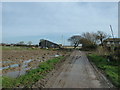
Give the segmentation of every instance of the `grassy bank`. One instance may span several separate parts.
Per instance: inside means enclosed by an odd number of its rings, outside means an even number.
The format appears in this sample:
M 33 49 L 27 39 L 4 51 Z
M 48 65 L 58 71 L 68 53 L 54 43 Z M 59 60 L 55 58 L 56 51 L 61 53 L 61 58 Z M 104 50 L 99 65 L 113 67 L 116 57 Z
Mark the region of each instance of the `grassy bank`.
M 2 84 L 3 88 L 9 88 L 16 87 L 20 86 L 29 87 L 36 82 L 41 79 L 45 77 L 45 73 L 46 74 L 50 71 L 56 67 L 54 66 L 66 57 L 61 56 L 59 57 L 57 57 L 42 63 L 40 63 L 39 67 L 36 69 L 30 70 L 28 73 L 17 78 L 16 79 L 8 77 L 2 77 Z
M 120 87 L 120 81 L 117 79 L 119 79 L 118 76 L 118 65 L 117 64 L 119 63 L 111 62 L 110 62 L 104 57 L 93 54 L 89 54 L 88 56 L 89 60 L 93 61 L 91 62 L 95 62 L 94 63 L 98 68 L 102 69 L 108 78 L 115 86 Z

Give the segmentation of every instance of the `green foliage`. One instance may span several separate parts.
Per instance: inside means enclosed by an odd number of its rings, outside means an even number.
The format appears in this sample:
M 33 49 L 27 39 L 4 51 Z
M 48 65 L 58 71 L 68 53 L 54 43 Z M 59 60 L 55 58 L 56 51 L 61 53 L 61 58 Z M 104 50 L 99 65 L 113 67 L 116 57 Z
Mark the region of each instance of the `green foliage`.
M 37 69 L 34 69 L 30 71 L 26 74 L 19 77 L 15 79 L 13 79 L 9 77 L 3 77 L 3 83 L 2 83 L 4 88 L 9 87 L 15 87 L 20 86 L 29 87 L 37 81 L 43 78 L 45 74 L 49 73 L 47 71 L 53 70 L 52 69 L 56 66 L 54 65 L 61 61 L 64 57 L 62 56 L 59 57 L 57 57 L 42 63 L 41 63 Z
M 86 51 L 88 51 L 95 50 L 97 47 L 97 45 L 93 44 L 86 44 L 84 45 L 83 45 L 82 49 Z
M 90 54 L 89 53 L 88 58 L 95 63 L 98 68 L 102 69 L 105 73 L 115 86 L 120 87 L 120 81 L 118 79 L 118 74 L 119 70 L 118 72 L 118 66 L 115 65 L 117 64 L 111 64 L 111 62 L 108 62 L 107 59 L 101 56 L 95 55 L 97 54 Z
M 6 87 L 6 88 L 10 87 L 10 88 L 14 86 L 14 83 L 15 79 L 3 76 L 2 79 L 2 87 Z
M 16 80 L 15 86 L 24 86 L 29 87 L 34 83 L 40 79 L 44 77 L 43 76 L 42 74 L 41 76 L 37 69 L 33 70 L 31 70 L 28 74 L 21 76 L 17 79 Z
M 82 38 L 81 40 L 82 46 L 82 50 L 86 50 L 87 51 L 92 50 L 97 48 L 97 45 L 93 42 L 85 38 Z
M 108 77 L 113 83 L 115 85 L 119 87 L 120 87 L 120 82 L 118 77 L 119 75 L 118 74 L 119 70 L 118 72 L 118 67 L 108 66 L 107 65 L 105 70 L 106 74 Z

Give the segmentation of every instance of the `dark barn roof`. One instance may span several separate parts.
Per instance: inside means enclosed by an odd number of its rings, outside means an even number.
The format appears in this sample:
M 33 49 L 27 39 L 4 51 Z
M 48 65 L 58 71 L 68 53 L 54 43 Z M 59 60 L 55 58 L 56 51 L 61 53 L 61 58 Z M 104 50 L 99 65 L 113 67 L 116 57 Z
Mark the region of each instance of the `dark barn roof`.
M 50 48 L 59 48 L 61 47 L 57 44 L 47 40 L 42 40 L 41 42 L 40 40 L 39 46 L 42 48 L 47 48 L 45 47 Z

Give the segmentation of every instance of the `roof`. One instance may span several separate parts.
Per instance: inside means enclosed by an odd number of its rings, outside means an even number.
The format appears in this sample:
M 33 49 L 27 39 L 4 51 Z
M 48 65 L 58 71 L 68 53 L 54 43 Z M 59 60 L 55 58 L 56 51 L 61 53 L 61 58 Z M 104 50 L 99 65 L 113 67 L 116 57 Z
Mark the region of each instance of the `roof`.
M 48 40 L 43 40 L 39 43 L 43 42 L 47 42 L 46 41 L 55 45 L 58 45 L 59 47 L 59 45 L 55 43 Z
M 104 42 L 109 41 L 120 41 L 120 38 L 109 38 L 103 41 L 106 41 Z

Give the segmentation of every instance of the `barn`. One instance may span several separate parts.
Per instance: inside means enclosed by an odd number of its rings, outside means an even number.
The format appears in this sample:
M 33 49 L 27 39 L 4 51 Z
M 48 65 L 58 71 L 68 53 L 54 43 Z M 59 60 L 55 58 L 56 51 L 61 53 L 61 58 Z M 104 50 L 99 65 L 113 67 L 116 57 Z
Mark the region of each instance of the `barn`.
M 41 48 L 59 48 L 61 47 L 57 44 L 47 40 L 40 40 L 39 45 Z

